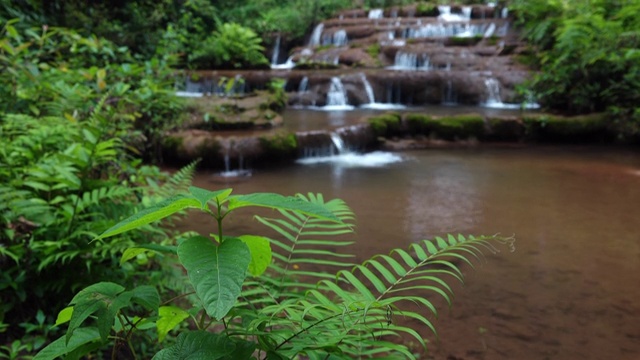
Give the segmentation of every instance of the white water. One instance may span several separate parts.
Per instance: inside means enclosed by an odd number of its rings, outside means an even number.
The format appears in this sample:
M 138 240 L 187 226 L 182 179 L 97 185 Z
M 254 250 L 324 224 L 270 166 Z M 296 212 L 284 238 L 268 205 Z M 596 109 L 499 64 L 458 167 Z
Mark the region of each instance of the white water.
M 320 45 L 321 37 L 322 37 L 322 33 L 324 29 L 324 24 L 320 23 L 314 29 L 310 38 L 309 42 L 309 46 L 316 46 Z
M 404 38 L 433 38 L 456 37 L 470 37 L 478 35 L 484 35 L 486 32 L 489 25 L 484 24 L 452 23 L 443 22 L 439 23 L 422 25 L 416 28 L 410 28 L 405 30 L 402 34 Z
M 371 86 L 364 73 L 362 73 L 361 76 L 363 83 L 364 88 L 368 98 L 369 102 L 368 104 L 364 104 L 359 107 L 367 109 L 383 110 L 402 109 L 406 108 L 405 106 L 400 104 L 382 103 L 375 103 L 375 95 Z
M 280 49 L 281 38 L 280 35 L 278 35 L 275 42 L 273 51 L 272 56 L 271 63 L 272 67 L 278 64 L 279 53 Z
M 297 160 L 297 163 L 305 165 L 310 165 L 326 163 L 330 163 L 342 167 L 351 167 L 349 168 L 363 167 L 368 168 L 383 167 L 390 164 L 401 162 L 404 161 L 402 157 L 396 154 L 387 152 L 377 151 L 376 152 L 366 153 L 365 154 L 349 153 L 332 156 L 317 157 L 305 158 Z
M 452 105 L 456 105 L 458 104 L 457 99 L 457 95 L 454 88 L 451 80 L 447 80 L 447 84 L 446 87 L 443 92 L 442 103 L 444 105 L 450 106 Z
M 455 13 L 451 13 L 451 6 L 440 5 L 438 7 L 439 13 L 438 20 L 447 22 L 460 21 L 470 21 L 471 7 L 463 7 L 463 14 Z
M 508 103 L 504 103 L 501 98 L 500 91 L 500 84 L 498 80 L 494 78 L 488 78 L 484 80 L 487 91 L 487 99 L 481 106 L 490 108 L 507 109 L 536 109 L 540 107 L 540 105 L 534 102 L 527 102 L 520 104 Z
M 308 83 L 308 77 L 304 76 L 306 77 L 303 77 L 298 87 L 298 92 L 301 93 L 305 92 L 309 90 Z
M 338 77 L 331 77 L 331 84 L 329 90 L 327 94 L 327 105 L 320 109 L 333 111 L 336 110 L 351 110 L 355 107 L 348 105 L 346 91 L 341 81 Z
M 204 93 L 200 92 L 195 92 L 181 91 L 177 91 L 175 94 L 176 96 L 181 97 L 203 97 L 204 95 Z
M 426 71 L 431 69 L 430 61 L 428 55 L 424 54 L 406 53 L 407 52 L 398 51 L 395 56 L 394 65 L 387 68 L 394 70 L 407 70 L 411 71 L 420 70 Z
M 293 56 L 290 56 L 285 63 L 281 64 L 279 64 L 271 65 L 271 69 L 290 69 L 294 68 L 296 64 L 295 63 L 293 60 Z
M 383 18 L 383 9 L 371 9 L 368 14 L 368 18 L 371 19 L 379 19 Z
M 341 29 L 336 31 L 331 35 L 328 34 L 323 36 L 321 42 L 323 46 L 343 46 L 347 45 L 348 41 L 347 33 L 345 29 Z
M 298 160 L 297 163 L 307 165 L 326 163 L 330 163 L 342 167 L 381 167 L 386 165 L 403 161 L 401 156 L 391 153 L 378 151 L 374 152 L 361 154 L 349 151 L 345 145 L 343 140 L 337 132 L 331 132 L 330 137 L 334 148 L 337 152 L 331 151 L 331 155 L 316 156 L 306 157 Z

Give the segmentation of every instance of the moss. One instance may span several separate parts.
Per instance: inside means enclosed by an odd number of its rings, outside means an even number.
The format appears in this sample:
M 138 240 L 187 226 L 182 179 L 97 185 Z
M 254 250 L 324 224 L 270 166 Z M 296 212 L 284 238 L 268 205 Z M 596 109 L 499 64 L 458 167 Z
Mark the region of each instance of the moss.
M 448 38 L 446 41 L 446 45 L 451 46 L 473 46 L 475 45 L 483 39 L 482 35 L 475 35 L 477 36 L 469 37 L 456 37 L 456 36 Z
M 518 141 L 522 140 L 525 133 L 525 127 L 522 121 L 518 119 L 508 118 L 488 118 L 488 124 L 489 130 L 482 138 L 482 140 L 499 141 Z
M 404 120 L 406 124 L 408 132 L 413 135 L 428 135 L 430 131 L 430 125 L 433 121 L 432 117 L 427 115 L 421 114 L 417 114 L 413 113 L 405 116 Z
M 259 140 L 262 151 L 262 161 L 271 162 L 283 162 L 292 159 L 297 155 L 298 145 L 295 134 L 291 133 L 278 133 L 273 135 L 260 137 Z
M 421 3 L 416 6 L 416 11 L 415 15 L 418 17 L 436 17 L 439 15 L 439 11 L 436 5 L 430 4 L 425 4 Z
M 367 47 L 366 50 L 367 54 L 373 58 L 373 59 L 377 59 L 380 53 L 381 49 L 381 47 L 379 43 L 375 43 Z
M 434 119 L 428 123 L 429 130 L 432 130 L 430 135 L 447 140 L 466 139 L 474 137 L 477 138 L 481 137 L 485 134 L 484 120 L 482 116 L 475 114 L 470 114 L 468 115 L 459 115 Z
M 595 114 L 567 117 L 545 114 L 539 115 L 531 115 L 523 117 L 523 123 L 525 124 L 527 139 L 545 142 L 569 142 L 573 143 L 580 142 L 607 141 L 611 140 L 612 135 L 609 131 L 608 121 L 604 114 Z
M 375 116 L 368 119 L 368 123 L 369 123 L 376 137 L 388 137 L 400 134 L 401 128 L 401 118 L 399 114 L 395 113 L 387 113 L 381 115 Z

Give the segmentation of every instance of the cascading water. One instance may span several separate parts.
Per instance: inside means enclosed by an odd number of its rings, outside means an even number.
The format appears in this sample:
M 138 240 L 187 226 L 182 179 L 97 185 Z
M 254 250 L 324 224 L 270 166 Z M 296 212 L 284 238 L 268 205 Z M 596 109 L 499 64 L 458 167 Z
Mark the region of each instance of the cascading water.
M 348 44 L 348 40 L 347 33 L 344 29 L 336 30 L 333 34 L 327 34 L 322 36 L 322 40 L 321 41 L 323 46 L 344 46 Z
M 540 105 L 534 102 L 526 102 L 521 104 L 505 103 L 502 100 L 500 93 L 500 83 L 497 79 L 493 78 L 488 78 L 484 80 L 487 92 L 487 99 L 484 103 L 480 104 L 485 107 L 491 108 L 506 109 L 536 109 L 540 107 Z
M 243 177 L 251 176 L 251 170 L 244 168 L 244 157 L 241 144 L 237 143 L 235 139 L 224 139 L 221 143 L 225 168 L 226 169 L 217 175 L 224 178 Z M 232 165 L 232 160 L 236 160 L 238 166 L 234 169 Z
M 383 110 L 388 109 L 401 109 L 406 107 L 400 104 L 380 103 L 375 103 L 375 95 L 371 85 L 367 79 L 365 74 L 363 72 L 361 75 L 362 82 L 369 101 L 369 103 L 361 106 L 362 108 Z
M 412 28 L 408 28 L 403 31 L 402 34 L 404 38 L 435 38 L 458 37 L 471 37 L 485 34 L 489 25 L 483 24 L 453 23 L 441 23 L 431 24 L 431 23 Z
M 451 80 L 449 80 L 451 79 L 447 80 L 446 87 L 443 88 L 442 101 L 442 105 L 450 106 L 457 105 L 458 103 L 457 95 L 453 86 L 453 84 Z
M 399 51 L 395 54 L 394 65 L 388 68 L 395 70 L 405 70 L 410 71 L 421 70 L 425 71 L 431 69 L 430 61 L 428 55 L 424 54 L 419 55 L 414 53 L 410 53 Z
M 304 134 L 298 134 L 299 143 L 310 142 L 311 148 L 304 147 L 303 158 L 299 159 L 297 163 L 309 165 L 324 163 L 330 163 L 335 165 L 340 168 L 347 167 L 381 167 L 393 163 L 403 161 L 401 156 L 391 153 L 378 151 L 364 154 L 351 151 L 349 144 L 346 144 L 343 134 L 363 132 L 369 131 L 367 127 L 355 125 L 347 128 L 343 128 L 330 132 L 312 132 Z
M 320 22 L 314 29 L 311 35 L 308 46 L 316 46 L 320 45 L 323 29 L 324 31 L 324 24 Z
M 298 88 L 298 92 L 301 93 L 307 92 L 309 89 L 308 83 L 309 81 L 307 76 L 303 77 L 299 84 Z
M 383 9 L 371 9 L 370 11 L 369 9 L 368 18 L 371 19 L 379 19 L 383 18 Z
M 342 82 L 339 77 L 331 77 L 331 84 L 329 90 L 327 94 L 327 105 L 322 108 L 325 110 L 351 110 L 355 107 L 348 105 L 348 100 L 346 91 Z
M 271 63 L 272 66 L 278 64 L 280 47 L 281 40 L 281 36 L 279 35 L 278 35 L 275 42 L 274 47 L 272 54 Z

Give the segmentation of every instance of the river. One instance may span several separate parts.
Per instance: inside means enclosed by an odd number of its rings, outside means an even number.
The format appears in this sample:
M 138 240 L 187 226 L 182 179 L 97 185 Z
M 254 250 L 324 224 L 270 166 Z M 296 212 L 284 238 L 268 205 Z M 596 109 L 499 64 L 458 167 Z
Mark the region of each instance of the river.
M 640 154 L 637 149 L 577 146 L 518 146 L 511 146 L 445 150 L 437 149 L 397 153 L 401 160 L 377 167 L 366 167 L 332 161 L 255 171 L 249 177 L 225 178 L 203 171 L 196 176 L 195 185 L 212 189 L 232 187 L 235 193 L 274 192 L 290 195 L 297 193 L 320 192 L 327 198 L 343 198 L 357 214 L 356 252 L 358 260 L 364 260 L 374 254 L 387 252 L 394 247 L 405 247 L 418 240 L 448 233 L 516 235 L 516 251 L 491 255 L 474 270 L 465 267 L 466 285 L 454 287 L 456 295 L 451 309 L 440 308 L 441 315 L 434 323 L 439 335 L 438 340 L 424 328 L 420 332 L 430 340 L 428 359 L 640 359 L 640 235 L 638 218 L 640 199 Z M 262 231 L 258 223 L 242 216 L 231 220 L 229 230 L 237 234 Z M 194 214 L 189 218 L 190 228 L 206 232 L 216 229 L 203 218 Z

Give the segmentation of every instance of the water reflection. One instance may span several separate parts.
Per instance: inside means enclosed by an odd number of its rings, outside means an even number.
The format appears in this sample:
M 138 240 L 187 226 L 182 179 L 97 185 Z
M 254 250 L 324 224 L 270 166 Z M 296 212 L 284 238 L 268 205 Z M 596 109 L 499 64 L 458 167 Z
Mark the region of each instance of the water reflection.
M 406 216 L 403 221 L 405 232 L 409 234 L 413 242 L 447 233 L 468 233 L 473 227 L 482 220 L 482 213 L 478 199 L 478 194 L 482 189 L 478 188 L 478 175 L 469 169 L 467 164 L 455 158 L 444 158 L 430 165 L 424 176 L 411 178 L 407 198 Z M 426 166 L 418 163 L 414 166 Z

